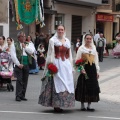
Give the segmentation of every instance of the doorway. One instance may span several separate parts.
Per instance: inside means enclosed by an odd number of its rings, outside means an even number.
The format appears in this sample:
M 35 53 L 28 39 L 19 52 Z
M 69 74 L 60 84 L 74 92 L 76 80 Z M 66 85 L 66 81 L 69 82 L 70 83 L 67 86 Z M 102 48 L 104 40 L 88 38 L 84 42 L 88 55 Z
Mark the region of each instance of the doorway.
M 72 40 L 71 40 L 75 45 L 76 41 L 76 40 L 79 36 L 79 39 L 82 33 L 82 16 L 77 16 L 73 15 L 72 18 L 72 38 L 71 36 Z

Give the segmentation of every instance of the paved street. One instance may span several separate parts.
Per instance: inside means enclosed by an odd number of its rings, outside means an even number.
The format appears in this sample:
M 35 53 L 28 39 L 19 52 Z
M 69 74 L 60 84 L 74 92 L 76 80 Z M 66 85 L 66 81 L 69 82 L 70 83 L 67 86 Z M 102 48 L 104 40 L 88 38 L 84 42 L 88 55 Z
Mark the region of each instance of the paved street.
M 52 108 L 46 108 L 41 106 L 37 104 L 38 102 L 38 97 L 40 92 L 41 82 L 40 80 L 42 72 L 41 72 L 37 75 L 30 75 L 26 97 L 28 98 L 28 101 L 16 102 L 15 99 L 15 92 L 9 92 L 5 89 L 7 88 L 1 89 L 0 90 L 0 120 L 49 120 L 69 120 L 74 120 L 72 119 L 79 120 L 120 120 L 120 72 L 120 59 L 115 59 L 111 57 L 107 58 L 104 58 L 104 62 L 100 63 L 101 70 L 100 75 L 99 83 L 100 83 L 101 92 L 100 96 L 101 100 L 99 103 L 95 103 L 91 105 L 97 110 L 94 112 L 81 112 L 80 109 L 80 103 L 76 102 L 76 104 L 75 108 L 70 109 L 66 109 L 62 114 L 56 114 L 54 113 Z M 15 81 L 13 81 L 13 85 L 15 86 Z

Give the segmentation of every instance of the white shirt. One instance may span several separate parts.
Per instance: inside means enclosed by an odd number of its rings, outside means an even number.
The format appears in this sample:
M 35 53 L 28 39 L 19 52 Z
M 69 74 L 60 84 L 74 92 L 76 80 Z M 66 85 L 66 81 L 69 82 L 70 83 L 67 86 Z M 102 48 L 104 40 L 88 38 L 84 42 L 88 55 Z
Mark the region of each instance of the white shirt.
M 10 51 L 10 53 L 12 60 L 13 61 L 15 65 L 19 66 L 20 65 L 20 61 L 18 59 L 16 55 L 16 50 L 14 45 L 12 45 Z M 33 52 L 33 49 L 28 45 L 27 44 L 25 48 L 23 48 L 23 56 L 27 56 L 26 52 L 29 54 L 33 54 L 34 50 Z M 20 43 L 20 46 L 22 50 L 22 43 Z
M 102 39 L 104 43 L 104 46 L 102 45 L 102 43 L 99 44 L 99 47 L 106 47 L 106 39 L 105 38 L 98 38 L 98 39 L 97 38 L 95 42 L 96 42 L 96 47 L 98 44 L 99 39 Z M 101 42 L 102 42 L 102 41 Z
M 80 46 L 80 42 L 77 42 L 76 45 L 76 47 L 79 47 Z
M 101 37 L 100 36 L 97 32 L 97 34 L 95 34 L 94 39 L 95 43 L 97 39 Z

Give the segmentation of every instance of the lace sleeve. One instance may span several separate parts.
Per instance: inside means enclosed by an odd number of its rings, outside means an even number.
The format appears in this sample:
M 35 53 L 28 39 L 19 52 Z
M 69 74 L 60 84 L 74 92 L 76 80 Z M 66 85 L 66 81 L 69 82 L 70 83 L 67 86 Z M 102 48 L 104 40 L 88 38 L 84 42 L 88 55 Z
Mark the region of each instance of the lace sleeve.
M 46 64 L 51 63 L 53 63 L 54 57 L 54 41 L 51 39 L 50 38 L 48 49 L 46 61 Z

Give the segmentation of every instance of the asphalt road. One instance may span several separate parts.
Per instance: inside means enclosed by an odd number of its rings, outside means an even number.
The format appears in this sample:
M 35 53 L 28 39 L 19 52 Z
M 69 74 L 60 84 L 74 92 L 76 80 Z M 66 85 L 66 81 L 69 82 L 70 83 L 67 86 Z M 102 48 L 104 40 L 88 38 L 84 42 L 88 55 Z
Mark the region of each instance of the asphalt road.
M 40 91 L 41 83 L 40 79 L 42 74 L 41 70 L 40 73 L 37 75 L 30 75 L 29 78 L 28 87 L 27 91 L 26 96 L 28 99 L 28 101 L 16 102 L 15 99 L 15 92 L 8 92 L 5 87 L 1 89 L 0 90 L 0 120 L 120 120 L 120 102 L 111 101 L 109 98 L 107 99 L 101 95 L 103 94 L 102 91 L 100 95 L 101 97 L 101 101 L 97 103 L 92 104 L 92 107 L 96 109 L 96 111 L 94 112 L 84 112 L 80 111 L 80 103 L 78 102 L 76 102 L 76 104 L 74 108 L 70 109 L 65 109 L 63 113 L 62 114 L 58 114 L 54 113 L 52 108 L 46 108 L 38 104 L 38 99 Z M 112 70 L 116 68 L 116 67 L 120 67 L 120 59 L 106 58 L 104 58 L 104 62 L 100 63 L 101 71 L 102 74 L 108 70 Z M 104 75 L 100 79 L 100 85 L 103 90 L 106 90 L 103 85 L 107 82 L 108 82 L 108 79 L 105 79 L 103 83 Z M 13 81 L 14 88 L 15 86 L 16 81 Z M 104 86 L 109 88 L 109 84 L 108 86 Z M 110 95 L 108 91 L 109 97 Z M 116 99 L 118 98 L 114 98 L 112 99 Z

